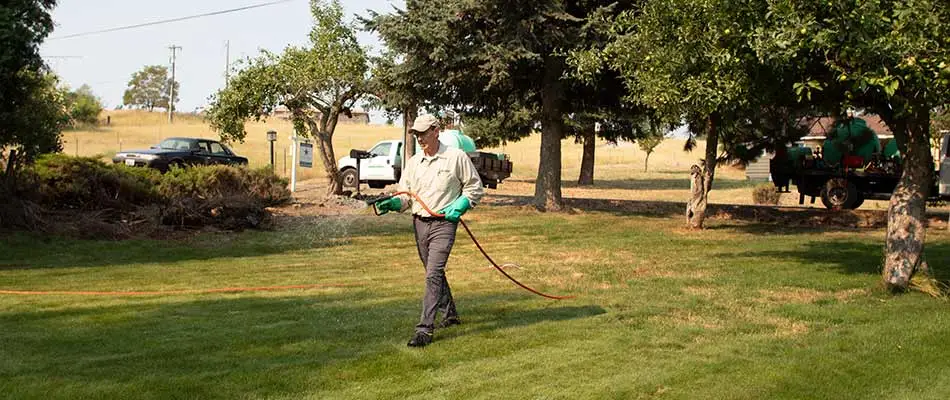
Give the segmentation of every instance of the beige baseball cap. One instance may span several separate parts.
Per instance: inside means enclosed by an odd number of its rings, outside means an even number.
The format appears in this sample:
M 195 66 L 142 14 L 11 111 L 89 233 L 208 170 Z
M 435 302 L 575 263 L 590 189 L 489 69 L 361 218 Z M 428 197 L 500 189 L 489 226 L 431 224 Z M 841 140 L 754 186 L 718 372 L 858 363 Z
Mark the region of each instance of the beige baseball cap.
M 433 127 L 440 127 L 440 120 L 435 116 L 431 114 L 424 114 L 419 116 L 415 119 L 413 124 L 410 130 L 416 132 L 424 132 Z

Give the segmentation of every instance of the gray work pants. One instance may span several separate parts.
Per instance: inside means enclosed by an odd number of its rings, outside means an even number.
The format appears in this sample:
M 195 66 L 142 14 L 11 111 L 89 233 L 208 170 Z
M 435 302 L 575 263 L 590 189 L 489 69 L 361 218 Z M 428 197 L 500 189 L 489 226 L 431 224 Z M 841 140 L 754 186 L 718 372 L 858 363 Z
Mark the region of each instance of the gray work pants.
M 433 333 L 436 313 L 440 311 L 445 319 L 457 318 L 457 312 L 450 288 L 445 275 L 445 266 L 454 243 L 458 224 L 442 219 L 435 219 L 431 220 L 414 217 L 414 229 L 418 252 L 425 269 L 425 289 L 422 306 L 422 313 L 420 321 L 416 328 L 417 332 Z

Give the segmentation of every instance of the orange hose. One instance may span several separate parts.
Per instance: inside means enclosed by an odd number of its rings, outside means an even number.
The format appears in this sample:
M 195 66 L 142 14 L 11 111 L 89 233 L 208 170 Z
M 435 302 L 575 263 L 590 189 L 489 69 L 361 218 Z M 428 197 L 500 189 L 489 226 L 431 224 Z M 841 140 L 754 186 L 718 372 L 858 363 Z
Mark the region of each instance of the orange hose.
M 68 295 L 91 296 L 152 296 L 178 294 L 192 294 L 225 293 L 252 292 L 269 291 L 296 289 L 305 289 L 339 287 L 353 286 L 345 284 L 312 284 L 308 285 L 294 285 L 262 287 L 237 287 L 202 289 L 172 290 L 166 291 L 36 291 L 14 290 L 4 290 L 0 289 L 0 294 L 23 295 Z
M 515 284 L 528 291 L 542 297 L 558 300 L 575 298 L 575 296 L 558 296 L 546 294 L 529 287 L 521 283 L 504 271 L 487 253 L 480 244 L 464 221 L 460 219 L 460 223 L 466 231 L 484 257 L 490 262 L 495 269 Z M 413 197 L 428 213 L 434 217 L 444 217 L 444 214 L 438 213 L 432 210 L 414 193 L 402 191 L 394 193 L 393 196 L 396 196 L 404 194 Z

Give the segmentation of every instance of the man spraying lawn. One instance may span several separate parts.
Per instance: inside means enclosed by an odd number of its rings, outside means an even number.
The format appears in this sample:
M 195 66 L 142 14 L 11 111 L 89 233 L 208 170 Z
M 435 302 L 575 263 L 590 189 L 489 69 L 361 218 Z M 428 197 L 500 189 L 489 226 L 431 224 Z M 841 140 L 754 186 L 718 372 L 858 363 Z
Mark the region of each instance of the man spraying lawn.
M 438 118 L 430 114 L 424 114 L 415 119 L 411 129 L 422 151 L 410 159 L 399 181 L 398 190 L 406 193 L 378 202 L 375 207 L 383 214 L 392 211 L 405 211 L 411 207 L 417 248 L 426 272 L 421 319 L 415 329 L 415 334 L 407 345 L 411 347 L 424 347 L 432 342 L 437 310 L 443 314 L 438 327 L 443 328 L 461 323 L 445 274 L 446 263 L 455 241 L 456 232 L 461 216 L 476 204 L 484 194 L 483 185 L 473 164 L 465 152 L 439 144 L 441 125 Z M 433 216 L 427 209 L 435 209 L 445 216 Z

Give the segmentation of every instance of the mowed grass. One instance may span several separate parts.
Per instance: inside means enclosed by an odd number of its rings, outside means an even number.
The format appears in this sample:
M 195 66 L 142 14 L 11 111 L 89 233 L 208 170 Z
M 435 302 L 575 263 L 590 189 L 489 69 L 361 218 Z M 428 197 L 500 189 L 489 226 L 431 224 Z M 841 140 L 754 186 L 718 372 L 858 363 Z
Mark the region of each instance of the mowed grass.
M 0 241 L 0 290 L 157 291 L 306 284 L 328 285 L 316 289 L 260 292 L 156 295 L 132 297 L 0 294 L 0 397 L 13 399 L 138 398 L 307 399 L 504 398 L 601 399 L 669 398 L 676 399 L 945 399 L 950 390 L 950 319 L 947 301 L 913 293 L 892 297 L 879 288 L 883 231 L 793 229 L 723 220 L 709 220 L 710 229 L 699 232 L 682 230 L 682 221 L 612 213 L 544 214 L 520 207 L 480 207 L 467 216 L 474 233 L 497 261 L 520 264 L 507 270 L 520 281 L 548 293 L 576 295 L 575 300 L 551 301 L 520 290 L 491 269 L 461 230 L 447 271 L 464 324 L 436 333 L 434 344 L 422 350 L 405 347 L 420 312 L 423 277 L 407 215 L 305 218 L 278 231 L 199 235 L 167 241 L 98 242 L 14 235 Z M 926 255 L 939 274 L 950 257 L 949 233 L 930 230 Z

